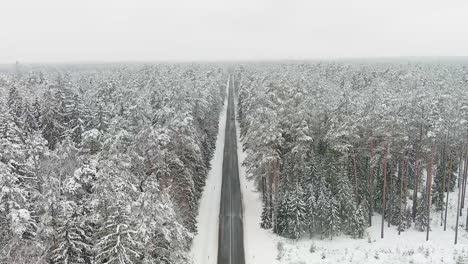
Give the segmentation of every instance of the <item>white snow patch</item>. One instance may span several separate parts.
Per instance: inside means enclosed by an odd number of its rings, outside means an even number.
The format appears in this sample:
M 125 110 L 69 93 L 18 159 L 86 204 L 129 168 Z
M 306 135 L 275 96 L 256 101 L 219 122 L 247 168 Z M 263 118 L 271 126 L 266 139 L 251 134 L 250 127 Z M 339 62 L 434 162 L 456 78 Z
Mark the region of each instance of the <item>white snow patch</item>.
M 241 141 L 240 140 L 240 128 L 236 119 L 237 148 L 239 167 L 239 173 L 241 188 L 243 207 L 243 219 L 244 241 L 245 260 L 246 264 L 270 264 L 279 263 L 276 259 L 277 253 L 277 244 L 278 238 L 273 234 L 271 230 L 265 230 L 260 227 L 260 222 L 262 210 L 262 203 L 261 194 L 256 189 L 254 182 L 246 178 L 246 171 L 242 164 L 246 156 L 243 150 Z M 235 106 L 237 106 L 237 102 L 236 100 Z
M 218 133 L 214 155 L 211 161 L 211 169 L 207 176 L 206 183 L 200 202 L 199 212 L 197 218 L 197 226 L 198 232 L 193 239 L 191 251 L 191 255 L 195 264 L 217 264 L 219 225 L 219 215 L 221 194 L 222 178 L 222 169 L 224 148 L 227 105 L 227 94 L 224 102 L 224 106 L 220 114 Z M 227 89 L 229 83 L 227 83 L 226 88 Z
M 456 218 L 456 210 L 458 190 L 450 194 L 447 227 L 446 232 L 441 225 L 440 212 L 431 211 L 431 229 L 429 241 L 426 241 L 426 232 L 420 232 L 414 229 L 414 226 L 398 235 L 396 226 L 387 227 L 387 222 L 385 222 L 385 229 L 384 238 L 380 239 L 381 215 L 377 214 L 373 217 L 373 226 L 367 229 L 367 235 L 362 239 L 354 239 L 344 235 L 336 237 L 331 240 L 325 237 L 322 241 L 318 238 L 294 240 L 281 238 L 283 245 L 280 262 L 289 264 L 316 263 L 376 263 L 386 263 L 390 264 L 405 263 L 423 264 L 430 263 L 468 263 L 468 233 L 464 229 L 464 224 L 466 220 L 466 206 L 460 220 L 458 234 L 458 244 L 454 245 L 454 234 Z M 314 248 L 313 253 L 310 248 Z

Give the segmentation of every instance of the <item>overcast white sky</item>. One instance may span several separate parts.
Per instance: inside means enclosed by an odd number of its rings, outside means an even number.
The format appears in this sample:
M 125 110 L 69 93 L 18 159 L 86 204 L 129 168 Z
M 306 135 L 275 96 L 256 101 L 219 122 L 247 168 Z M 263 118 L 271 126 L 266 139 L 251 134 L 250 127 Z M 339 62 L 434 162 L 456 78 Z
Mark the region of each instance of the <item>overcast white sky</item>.
M 18 60 L 24 62 L 110 61 L 216 60 L 301 59 L 356 57 L 417 56 L 468 56 L 468 0 L 322 0 L 152 0 L 2 0 L 0 7 L 0 63 L 10 63 Z

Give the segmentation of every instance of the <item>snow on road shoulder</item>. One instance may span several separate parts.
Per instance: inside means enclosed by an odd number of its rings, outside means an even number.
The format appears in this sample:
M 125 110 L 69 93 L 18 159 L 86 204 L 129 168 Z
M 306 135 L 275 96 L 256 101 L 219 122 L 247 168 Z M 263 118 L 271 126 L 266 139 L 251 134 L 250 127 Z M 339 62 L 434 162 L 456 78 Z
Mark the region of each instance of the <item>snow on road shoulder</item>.
M 277 253 L 277 237 L 269 230 L 262 229 L 260 226 L 260 218 L 262 210 L 262 205 L 261 194 L 256 189 L 254 182 L 247 179 L 246 176 L 246 171 L 242 164 L 246 156 L 246 155 L 242 149 L 242 144 L 240 140 L 240 128 L 236 119 L 237 148 L 239 167 L 239 173 L 241 188 L 243 207 L 243 216 L 244 244 L 245 258 L 246 264 L 273 264 L 278 263 L 276 259 Z M 234 105 L 237 106 L 237 100 Z
M 220 114 L 218 129 L 218 133 L 214 155 L 211 161 L 211 169 L 208 174 L 200 202 L 199 211 L 197 218 L 197 226 L 198 232 L 192 243 L 191 253 L 194 264 L 213 264 L 217 263 L 219 220 L 220 201 L 221 197 L 222 174 L 222 170 L 224 146 L 228 95 L 226 95 L 223 108 Z M 229 79 L 226 86 L 228 88 Z

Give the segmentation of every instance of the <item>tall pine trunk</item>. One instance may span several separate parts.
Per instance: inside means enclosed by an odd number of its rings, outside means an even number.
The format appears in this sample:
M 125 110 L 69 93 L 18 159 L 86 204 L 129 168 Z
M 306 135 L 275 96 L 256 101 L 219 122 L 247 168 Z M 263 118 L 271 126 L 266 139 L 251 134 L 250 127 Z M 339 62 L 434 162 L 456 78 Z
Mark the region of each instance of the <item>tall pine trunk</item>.
M 386 195 L 387 169 L 387 164 L 388 150 L 389 146 L 387 141 L 386 148 L 383 164 L 383 186 L 382 205 L 382 213 L 381 232 L 381 238 L 384 238 L 384 227 L 385 215 L 386 199 Z
M 458 241 L 458 235 L 459 223 L 459 219 L 461 215 L 461 202 L 462 190 L 462 186 L 459 185 L 458 188 L 458 192 L 457 211 L 456 220 L 455 233 L 455 237 L 454 244 L 456 245 Z M 463 163 L 463 171 L 465 171 L 467 160 L 466 158 L 464 161 L 464 163 L 463 161 L 463 157 L 467 156 L 466 155 L 464 152 L 466 148 L 465 146 L 462 151 L 460 161 L 460 166 L 462 165 L 462 161 Z M 461 172 L 461 169 L 459 169 L 459 172 Z M 460 177 L 462 175 L 459 175 L 459 179 Z M 465 178 L 465 175 L 462 176 Z M 464 183 L 462 182 L 461 182 L 462 184 Z
M 405 164 L 406 169 L 406 173 L 404 179 L 404 212 L 403 212 L 406 216 L 407 204 L 408 185 L 409 175 L 409 161 L 408 157 L 406 157 Z M 405 220 L 408 221 L 408 219 Z
M 450 188 L 452 169 L 453 171 L 453 166 L 452 162 L 454 158 L 453 155 L 453 151 L 451 148 L 448 164 L 449 168 L 448 169 L 448 184 L 449 184 L 446 190 L 446 203 L 445 207 L 444 226 L 444 231 L 446 231 L 447 220 L 447 216 L 449 199 Z
M 417 202 L 418 188 L 419 182 L 420 166 L 419 159 L 420 145 L 422 141 L 423 128 L 420 125 L 420 130 L 419 139 L 417 144 L 416 147 L 415 173 L 414 177 L 413 196 L 413 206 L 412 210 L 413 220 L 414 222 L 416 220 L 417 210 Z
M 400 188 L 399 207 L 399 224 L 398 233 L 400 236 L 401 232 L 402 218 L 403 212 L 402 208 L 403 200 L 403 185 L 405 172 L 405 168 L 404 164 L 401 164 L 405 161 L 400 160 L 400 167 L 402 171 L 400 176 L 401 176 L 399 180 L 400 180 Z
M 468 162 L 468 153 L 465 152 L 464 157 L 465 161 L 464 159 L 463 177 L 462 186 L 461 185 L 462 190 L 461 205 L 460 212 L 460 216 L 462 216 L 462 212 L 464 207 L 465 194 L 467 178 Z
M 358 205 L 360 201 L 359 196 L 359 192 L 358 194 L 359 188 L 359 180 L 357 171 L 357 167 L 356 154 L 354 150 L 353 151 L 353 168 L 355 183 L 354 192 Z
M 395 193 L 395 185 L 394 180 L 393 163 L 390 163 L 391 165 L 389 169 L 390 179 L 389 198 L 389 214 L 388 221 L 387 223 L 389 228 L 391 225 L 391 220 L 392 222 L 394 207 L 393 209 L 394 204 L 393 201 Z M 398 166 L 398 164 L 395 165 Z
M 372 164 L 371 165 L 374 156 L 375 150 L 375 142 L 373 139 L 371 142 L 371 156 L 369 160 L 369 173 L 368 178 L 369 198 L 369 226 L 372 226 L 372 219 L 374 208 L 374 172 Z
M 440 226 L 444 225 L 443 224 L 444 208 L 444 195 L 446 184 L 446 177 L 445 173 L 446 169 L 446 147 L 448 135 L 447 135 L 443 146 L 442 157 L 442 162 L 441 167 L 442 165 L 442 171 L 441 175 L 442 179 L 442 188 L 440 192 L 441 192 L 438 196 L 439 203 L 441 207 L 441 217 Z
M 279 181 L 278 162 L 276 158 L 274 158 L 271 165 L 272 169 L 271 174 L 270 188 L 271 192 L 272 208 L 273 213 L 272 214 L 272 220 L 274 231 L 276 234 L 278 231 L 278 221 L 277 217 L 278 203 L 278 189 Z M 276 152 L 274 148 L 272 148 L 273 156 L 276 156 Z
M 427 226 L 426 241 L 430 240 L 429 239 L 430 225 L 430 215 L 431 205 L 432 197 L 431 199 L 432 183 L 433 161 L 434 159 L 435 146 L 433 143 L 431 150 L 431 152 L 429 160 L 429 165 L 427 173 L 427 222 Z

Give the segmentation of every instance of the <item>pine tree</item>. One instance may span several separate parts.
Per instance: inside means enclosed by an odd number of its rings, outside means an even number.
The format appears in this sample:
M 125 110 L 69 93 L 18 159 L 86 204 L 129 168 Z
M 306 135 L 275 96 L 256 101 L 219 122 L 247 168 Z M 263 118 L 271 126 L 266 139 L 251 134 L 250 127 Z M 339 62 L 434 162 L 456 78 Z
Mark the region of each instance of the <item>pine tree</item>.
M 41 115 L 42 118 L 41 123 L 41 128 L 43 137 L 47 140 L 49 149 L 54 150 L 57 144 L 61 141 L 65 128 L 63 121 L 63 115 L 62 102 L 60 101 L 62 97 L 57 98 L 49 91 L 44 94 L 44 101 L 49 102 L 49 103 L 44 105 Z
M 263 203 L 260 226 L 265 229 L 269 229 L 272 228 L 272 208 L 268 194 L 266 190 L 266 178 L 262 177 L 262 190 Z
M 9 109 L 12 113 L 12 115 L 17 126 L 22 127 L 20 121 L 21 117 L 23 114 L 24 108 L 23 104 L 23 100 L 18 91 L 16 87 L 12 86 L 9 91 L 7 103 L 7 105 Z
M 277 233 L 280 235 L 284 236 L 289 237 L 290 226 L 288 225 L 290 224 L 289 219 L 290 207 L 289 209 L 290 204 L 288 200 L 289 200 L 290 195 L 288 190 L 287 189 L 282 191 L 282 193 L 280 201 L 278 206 L 277 221 Z
M 340 206 L 338 201 L 332 196 L 328 205 L 326 217 L 326 225 L 327 233 L 330 237 L 330 239 L 333 239 L 333 236 L 339 233 L 341 230 L 342 221 L 339 215 L 339 208 Z
M 82 135 L 84 131 L 83 108 L 81 101 L 78 95 L 74 95 L 70 102 L 68 104 L 66 113 L 68 122 L 67 123 L 67 127 L 71 138 L 76 145 L 81 145 L 82 141 Z
M 417 205 L 418 205 L 417 209 L 417 213 L 415 223 L 415 227 L 420 231 L 426 231 L 429 220 L 427 217 L 428 216 L 427 211 L 427 196 L 425 192 L 422 197 L 418 198 Z
M 445 197 L 445 192 L 447 188 L 448 183 L 447 182 L 447 177 L 448 165 L 446 160 L 447 158 L 446 149 L 446 145 L 445 143 L 441 153 L 441 157 L 435 173 L 433 186 L 432 187 L 432 203 L 434 204 L 437 211 L 443 210 Z
M 22 163 L 25 153 L 23 152 L 24 146 L 24 136 L 21 127 L 18 127 L 13 114 L 10 110 L 4 114 L 1 121 L 3 126 L 1 130 L 2 134 L 0 137 L 2 148 L 0 148 L 0 154 L 2 154 L 1 158 L 3 162 L 8 163 L 10 160 L 16 163 Z
M 286 190 L 281 191 L 281 196 L 280 203 L 278 207 L 278 225 L 277 229 L 279 234 L 283 236 L 288 237 L 295 239 L 299 238 L 303 233 L 307 226 L 306 217 L 306 212 L 305 210 L 306 206 L 303 200 L 304 196 L 301 186 L 297 182 L 293 188 L 294 189 L 289 190 L 290 186 L 283 186 Z
M 67 108 L 68 110 L 70 104 L 70 100 L 69 99 L 72 92 L 69 89 L 65 88 L 60 88 L 60 87 L 54 91 L 54 106 L 56 110 L 56 114 L 55 118 L 62 128 L 63 130 L 60 136 L 60 140 L 68 136 L 65 132 L 66 132 L 66 126 L 69 120 L 69 116 L 67 114 Z
M 79 264 L 90 263 L 91 259 L 90 253 L 92 250 L 92 238 L 88 228 L 84 223 L 78 224 L 74 218 L 66 220 L 62 226 L 58 228 L 57 241 L 57 246 L 51 253 L 51 262 L 59 264 Z
M 96 128 L 101 132 L 105 132 L 109 126 L 109 113 L 106 107 L 103 103 L 98 103 L 94 118 L 94 128 Z
M 316 165 L 311 163 L 309 173 L 304 178 L 304 186 L 305 192 L 304 190 L 305 211 L 305 216 L 307 220 L 307 229 L 311 237 L 315 229 L 316 221 L 316 215 L 315 211 L 317 206 L 316 187 L 314 183 L 317 176 Z
M 31 217 L 31 213 L 28 209 L 28 191 L 20 185 L 20 176 L 13 171 L 10 166 L 9 166 L 0 161 L 0 186 L 3 186 L 0 189 L 0 223 L 5 229 L 7 237 L 13 237 L 17 239 L 20 239 L 24 237 L 29 237 L 30 231 L 34 226 L 34 221 Z
M 339 216 L 343 225 L 343 229 L 346 230 L 353 220 L 353 215 L 356 210 L 356 201 L 351 187 L 351 183 L 348 176 L 345 166 L 342 166 L 341 172 L 336 166 L 330 166 L 334 171 L 332 172 L 333 180 L 334 191 L 333 195 L 336 199 L 339 205 Z M 343 161 L 339 162 L 343 164 Z
M 295 189 L 290 193 L 290 197 L 287 201 L 289 204 L 288 209 L 289 207 L 288 219 L 289 223 L 288 224 L 288 233 L 291 238 L 296 239 L 300 237 L 303 233 L 306 227 L 306 212 L 305 210 L 306 206 L 303 200 L 304 195 L 301 187 L 298 184 Z
M 41 128 L 42 124 L 42 117 L 41 119 L 42 114 L 41 105 L 39 99 L 36 97 L 32 106 L 32 108 L 31 110 L 35 120 L 34 124 L 37 125 L 37 129 Z
M 100 263 L 117 264 L 126 263 L 124 264 L 142 263 L 144 256 L 144 248 L 142 243 L 139 239 L 138 234 L 133 223 L 129 215 L 125 210 L 123 205 L 118 205 L 111 209 L 113 211 L 105 222 L 103 224 L 97 235 L 96 253 L 97 251 L 96 260 Z
M 324 179 L 321 176 L 318 181 L 317 192 L 318 193 L 315 210 L 315 219 L 317 219 L 317 226 L 319 231 L 322 237 L 327 231 L 329 224 L 327 216 L 328 216 L 330 212 L 331 204 L 330 206 L 331 201 L 330 197 L 332 197 L 331 193 L 326 184 Z
M 29 104 L 30 103 L 25 103 L 23 117 L 22 115 L 23 122 L 22 120 L 23 126 L 23 131 L 28 135 L 39 129 L 39 125 L 35 116 L 34 117 L 34 113 L 31 108 Z
M 350 235 L 354 238 L 362 238 L 366 229 L 367 225 L 367 214 L 366 210 L 367 206 L 365 200 L 358 205 L 357 210 L 354 211 L 352 217 L 351 222 L 350 220 L 349 231 Z

